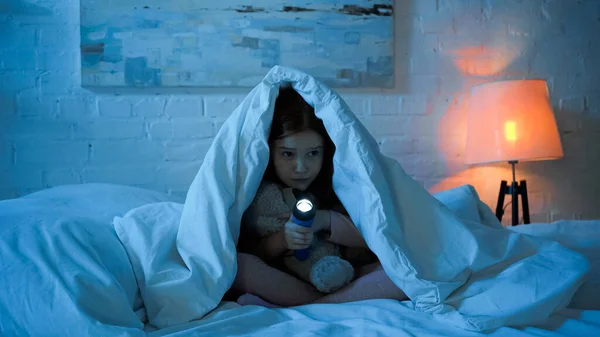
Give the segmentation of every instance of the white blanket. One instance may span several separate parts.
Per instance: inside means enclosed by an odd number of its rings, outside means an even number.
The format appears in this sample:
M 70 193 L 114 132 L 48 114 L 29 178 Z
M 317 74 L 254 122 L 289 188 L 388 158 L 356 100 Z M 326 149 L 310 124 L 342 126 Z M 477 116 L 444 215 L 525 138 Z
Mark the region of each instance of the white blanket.
M 201 318 L 217 307 L 223 295 L 231 285 L 236 273 L 236 245 L 242 214 L 253 198 L 268 162 L 269 154 L 267 139 L 278 89 L 282 83 L 290 83 L 317 112 L 337 148 L 334 158 L 334 189 L 369 246 L 379 258 L 387 274 L 412 299 L 414 310 L 426 312 L 442 322 L 464 329 L 482 331 L 505 325 L 534 324 L 545 320 L 554 311 L 565 306 L 583 280 L 589 265 L 584 257 L 553 242 L 459 219 L 404 172 L 397 162 L 382 155 L 376 142 L 337 94 L 310 76 L 290 68 L 274 67 L 231 115 L 220 130 L 190 188 L 184 205 L 169 203 L 151 204 L 134 209 L 125 216 L 115 218 L 115 229 L 131 260 L 151 324 L 163 328 Z
M 543 323 L 535 326 L 513 327 L 504 327 L 491 331 L 482 332 L 465 330 L 450 325 L 432 321 L 430 315 L 413 310 L 412 306 L 408 301 L 401 302 L 389 300 L 370 300 L 343 304 L 326 304 L 302 306 L 285 309 L 271 309 L 255 306 L 240 307 L 232 302 L 225 302 L 203 319 L 165 329 L 157 330 L 148 329 L 149 333 L 147 337 L 189 337 L 193 336 L 226 337 L 240 336 L 247 337 L 316 336 L 339 337 L 357 336 L 430 337 L 556 337 L 600 337 L 600 311 L 581 311 L 566 309 L 560 310 Z

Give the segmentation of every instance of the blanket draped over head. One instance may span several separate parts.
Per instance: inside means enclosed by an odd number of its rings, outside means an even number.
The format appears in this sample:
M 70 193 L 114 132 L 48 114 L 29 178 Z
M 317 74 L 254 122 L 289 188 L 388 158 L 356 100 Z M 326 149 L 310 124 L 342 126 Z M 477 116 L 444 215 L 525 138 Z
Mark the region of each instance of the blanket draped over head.
M 291 85 L 315 110 L 335 145 L 333 185 L 335 191 L 370 248 L 378 257 L 387 275 L 412 301 L 414 309 L 442 321 L 465 329 L 482 331 L 506 325 L 527 325 L 542 321 L 555 311 L 567 305 L 589 268 L 586 259 L 552 241 L 546 241 L 493 226 L 461 220 L 405 173 L 397 161 L 382 155 L 376 142 L 339 95 L 314 78 L 295 69 L 275 66 L 231 114 L 218 133 L 189 189 L 185 204 L 167 203 L 150 204 L 132 210 L 123 217 L 115 217 L 115 229 L 131 260 L 151 324 L 162 328 L 201 318 L 215 308 L 231 285 L 236 274 L 236 248 L 242 215 L 253 199 L 269 160 L 268 134 L 280 85 Z

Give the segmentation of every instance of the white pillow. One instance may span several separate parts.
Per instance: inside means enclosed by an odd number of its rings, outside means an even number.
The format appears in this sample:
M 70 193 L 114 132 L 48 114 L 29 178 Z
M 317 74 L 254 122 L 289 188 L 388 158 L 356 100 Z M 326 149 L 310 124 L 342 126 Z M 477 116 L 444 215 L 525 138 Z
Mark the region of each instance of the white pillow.
M 502 225 L 490 208 L 490 207 L 481 201 L 474 187 L 467 184 L 432 194 L 435 198 L 455 213 L 460 219 L 479 223 L 496 228 L 503 228 Z
M 114 230 L 112 222 L 114 216 L 124 214 L 131 209 L 145 204 L 174 200 L 165 194 L 132 187 L 104 184 L 85 184 L 55 187 L 15 199 L 0 201 L 0 259 L 2 266 L 0 280 L 0 329 L 3 335 L 18 336 L 62 336 L 121 335 L 128 329 L 139 332 L 143 324 L 133 311 L 142 306 L 136 281 L 129 259 Z
M 432 194 L 435 198 L 446 206 L 456 214 L 460 219 L 477 222 L 481 221 L 477 205 L 478 197 L 472 185 L 462 185 L 457 187 Z

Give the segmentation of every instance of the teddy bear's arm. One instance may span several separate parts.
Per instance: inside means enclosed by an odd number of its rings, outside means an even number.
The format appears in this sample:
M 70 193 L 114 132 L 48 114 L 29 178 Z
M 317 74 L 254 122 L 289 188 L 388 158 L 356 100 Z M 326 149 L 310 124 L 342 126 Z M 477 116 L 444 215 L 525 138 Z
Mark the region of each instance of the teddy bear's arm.
M 248 223 L 248 229 L 252 231 L 256 235 L 261 238 L 271 235 L 280 231 L 284 228 L 286 221 L 273 216 L 258 216 Z

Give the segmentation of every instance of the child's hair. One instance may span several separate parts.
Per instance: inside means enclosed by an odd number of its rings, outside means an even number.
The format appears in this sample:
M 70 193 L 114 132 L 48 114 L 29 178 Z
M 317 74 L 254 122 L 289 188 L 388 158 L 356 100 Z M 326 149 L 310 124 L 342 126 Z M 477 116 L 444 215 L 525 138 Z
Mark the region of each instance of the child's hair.
M 285 87 L 280 89 L 275 103 L 273 119 L 268 140 L 269 145 L 272 145 L 277 139 L 310 129 L 318 133 L 323 138 L 324 144 L 323 160 L 322 167 L 318 176 L 308 188 L 307 191 L 316 197 L 321 208 L 329 209 L 334 208 L 343 208 L 337 196 L 333 190 L 332 183 L 333 169 L 333 157 L 335 150 L 335 146 L 329 136 L 322 121 L 315 116 L 314 108 L 307 103 L 292 87 Z M 281 181 L 277 175 L 271 159 L 265 172 L 264 178 L 273 182 L 281 184 Z

